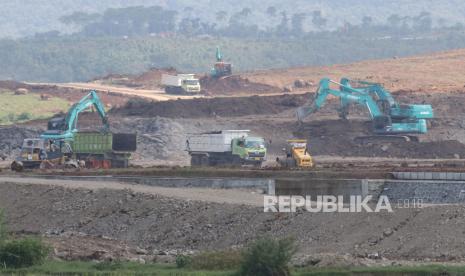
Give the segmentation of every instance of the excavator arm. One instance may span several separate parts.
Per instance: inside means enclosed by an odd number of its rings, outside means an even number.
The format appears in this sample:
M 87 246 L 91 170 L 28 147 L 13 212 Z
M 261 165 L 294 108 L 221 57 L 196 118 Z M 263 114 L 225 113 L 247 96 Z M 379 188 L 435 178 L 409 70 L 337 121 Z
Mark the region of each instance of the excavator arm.
M 353 88 L 348 79 L 342 79 L 340 83 L 325 78 L 320 81 L 319 87 L 312 102 L 297 109 L 297 117 L 300 122 L 306 117 L 320 109 L 326 101 L 328 95 L 332 95 L 340 99 L 341 105 L 339 113 L 342 118 L 347 114 L 347 108 L 350 103 L 355 103 L 364 105 L 368 108 L 370 116 L 373 122 L 374 132 L 380 134 L 426 133 L 426 118 L 432 118 L 432 109 L 430 105 L 410 105 L 404 108 L 396 103 L 389 92 L 385 91 L 381 86 L 372 86 L 363 88 Z M 379 100 L 389 102 L 393 101 L 392 106 L 389 106 L 387 110 L 381 109 L 378 103 Z M 339 90 L 331 89 L 330 86 L 331 82 L 339 86 Z M 396 119 L 395 123 L 392 119 Z
M 41 135 L 41 138 L 46 139 L 52 139 L 56 140 L 65 139 L 73 139 L 75 131 L 77 133 L 77 126 L 79 114 L 85 110 L 93 106 L 97 111 L 102 121 L 103 125 L 104 131 L 108 131 L 109 127 L 108 121 L 104 107 L 101 101 L 96 92 L 93 90 L 84 97 L 77 103 L 72 106 L 69 110 L 65 118 L 61 118 L 57 120 L 51 124 L 49 122 L 49 130 Z
M 327 78 L 325 78 L 320 81 L 319 87 L 316 93 L 314 100 L 308 105 L 303 106 L 297 109 L 297 117 L 299 121 L 302 121 L 304 118 L 317 111 L 324 105 L 328 96 L 332 95 L 339 98 L 341 103 L 341 106 L 339 110 L 340 116 L 344 118 L 347 113 L 347 108 L 350 103 L 358 103 L 364 105 L 369 109 L 370 115 L 372 119 L 378 116 L 382 116 L 383 114 L 377 105 L 370 96 L 363 92 L 348 85 L 344 85 L 343 83 L 339 83 L 331 80 Z M 339 85 L 339 90 L 331 89 L 329 85 L 332 83 Z

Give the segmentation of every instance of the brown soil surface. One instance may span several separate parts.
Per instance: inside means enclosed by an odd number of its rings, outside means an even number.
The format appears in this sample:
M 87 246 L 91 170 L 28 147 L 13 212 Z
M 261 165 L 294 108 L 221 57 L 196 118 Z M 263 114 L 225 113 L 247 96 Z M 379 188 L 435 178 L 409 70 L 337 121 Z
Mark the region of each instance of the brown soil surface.
M 313 83 L 315 88 L 321 78 L 328 77 L 338 81 L 342 77 L 364 80 L 383 83 L 387 89 L 394 91 L 399 90 L 409 90 L 429 92 L 445 92 L 463 89 L 465 84 L 465 76 L 460 68 L 465 68 L 465 49 L 457 50 L 419 56 L 404 58 L 396 58 L 381 60 L 369 60 L 351 64 L 346 64 L 316 67 L 306 67 L 258 71 L 245 74 L 243 76 L 251 81 L 266 84 L 277 87 L 281 87 L 292 85 L 296 79 L 301 79 Z
M 163 69 L 154 68 L 150 69 L 150 70 L 139 75 L 114 74 L 110 74 L 106 76 L 93 79 L 92 82 L 97 83 L 108 85 L 123 86 L 138 88 L 147 89 L 161 89 L 161 78 L 162 74 L 177 74 L 177 71 L 173 68 L 161 68 Z
M 0 89 L 6 89 L 14 91 L 19 88 L 24 88 L 33 93 L 50 95 L 52 97 L 57 97 L 65 99 L 73 103 L 78 101 L 90 92 L 86 89 L 77 89 L 62 87 L 56 85 L 40 84 L 29 84 L 12 81 L 0 81 Z M 104 103 L 108 106 L 117 106 L 122 105 L 127 102 L 128 98 L 123 96 L 119 95 L 104 93 L 99 93 L 99 96 Z
M 148 117 L 158 116 L 172 118 L 197 118 L 214 117 L 218 116 L 223 117 L 233 117 L 249 115 L 272 114 L 278 113 L 290 108 L 295 108 L 304 100 L 304 96 L 300 95 L 296 96 L 284 95 L 278 96 L 265 96 L 239 97 L 217 98 L 203 98 L 188 100 L 181 100 L 161 102 L 136 101 L 132 101 L 123 107 L 113 109 L 111 114 Z
M 254 95 L 268 93 L 277 93 L 281 92 L 281 89 L 265 84 L 250 81 L 246 78 L 242 78 L 242 77 L 238 75 L 230 76 L 218 79 L 212 78 L 208 76 L 205 76 L 200 79 L 201 86 L 208 96 L 209 95 L 213 96 L 220 95 L 240 95 L 244 96 L 249 95 Z

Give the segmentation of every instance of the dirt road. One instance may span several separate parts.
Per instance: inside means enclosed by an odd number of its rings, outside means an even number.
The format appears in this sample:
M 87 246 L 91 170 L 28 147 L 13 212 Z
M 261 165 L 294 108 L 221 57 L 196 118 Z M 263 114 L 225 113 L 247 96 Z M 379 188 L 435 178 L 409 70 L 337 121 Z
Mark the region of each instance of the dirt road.
M 34 178 L 0 177 L 0 183 L 8 183 L 23 184 L 40 185 L 55 186 L 73 189 L 89 189 L 94 191 L 103 189 L 118 190 L 130 190 L 135 193 L 139 193 L 163 196 L 185 200 L 189 200 L 209 202 L 257 206 L 263 206 L 263 195 L 250 190 L 232 190 L 218 189 L 196 188 L 169 188 L 152 186 L 138 185 L 134 185 L 117 182 L 107 181 L 88 181 L 40 179 Z
M 137 89 L 126 87 L 119 87 L 106 85 L 95 83 L 27 83 L 33 85 L 38 85 L 42 86 L 44 85 L 55 86 L 65 88 L 69 88 L 81 90 L 95 90 L 99 92 L 128 96 L 132 96 L 141 97 L 158 101 L 163 101 L 176 99 L 180 98 L 183 99 L 187 99 L 200 98 L 204 96 L 200 95 L 191 96 L 181 95 L 171 95 L 167 94 L 162 90 L 155 90 Z

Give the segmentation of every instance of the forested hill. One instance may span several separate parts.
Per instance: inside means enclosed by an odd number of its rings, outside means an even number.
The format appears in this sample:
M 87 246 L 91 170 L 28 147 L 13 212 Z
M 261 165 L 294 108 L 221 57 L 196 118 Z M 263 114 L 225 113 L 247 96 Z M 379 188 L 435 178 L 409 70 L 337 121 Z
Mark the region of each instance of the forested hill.
M 64 23 L 62 18 L 78 12 L 97 16 L 104 13 L 108 8 L 118 8 L 141 5 L 146 6 L 160 6 L 167 10 L 177 11 L 177 20 L 184 18 L 197 18 L 219 25 L 224 24 L 235 15 L 247 15 L 248 24 L 256 25 L 262 29 L 276 26 L 284 15 L 290 19 L 297 14 L 296 20 L 302 19 L 306 30 L 330 30 L 348 24 L 360 24 L 366 16 L 375 21 L 386 21 L 391 15 L 396 15 L 392 20 L 401 20 L 409 16 L 427 12 L 431 14 L 434 26 L 452 25 L 465 22 L 465 3 L 461 0 L 395 0 L 391 1 L 379 0 L 252 0 L 223 0 L 219 1 L 207 0 L 68 0 L 23 0 L 19 1 L 5 0 L 0 0 L 0 37 L 19 37 L 30 36 L 40 32 L 58 31 L 63 34 L 78 31 L 80 26 Z

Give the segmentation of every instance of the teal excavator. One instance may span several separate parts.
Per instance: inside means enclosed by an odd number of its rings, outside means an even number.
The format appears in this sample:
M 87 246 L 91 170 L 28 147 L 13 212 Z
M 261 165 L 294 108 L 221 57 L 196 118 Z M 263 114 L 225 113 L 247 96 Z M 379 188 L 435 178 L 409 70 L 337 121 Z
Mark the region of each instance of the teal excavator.
M 214 64 L 214 68 L 212 68 L 211 73 L 211 77 L 216 78 L 220 78 L 232 75 L 232 65 L 229 63 L 224 62 L 223 59 L 222 54 L 219 47 L 217 47 L 216 50 L 216 63 Z
M 95 91 L 92 91 L 84 97 L 78 102 L 73 105 L 69 110 L 65 117 L 60 117 L 51 119 L 48 123 L 47 131 L 42 134 L 40 138 L 44 139 L 55 140 L 73 140 L 74 134 L 78 131 L 77 126 L 79 113 L 93 106 L 97 111 L 102 121 L 103 125 L 103 131 L 106 132 L 109 130 L 109 126 L 108 121 L 103 104 Z
M 52 167 L 57 165 L 61 165 L 71 167 L 78 167 L 77 161 L 71 157 L 74 150 L 71 145 L 82 142 L 75 142 L 78 131 L 77 126 L 79 113 L 93 106 L 97 111 L 103 123 L 103 127 L 102 138 L 110 137 L 108 120 L 103 105 L 95 91 L 92 91 L 84 97 L 78 102 L 71 107 L 65 117 L 52 118 L 48 123 L 47 130 L 41 134 L 39 138 L 30 138 L 24 139 L 20 154 L 11 165 L 11 169 L 15 171 L 21 171 L 25 168 L 38 168 L 42 166 L 48 166 Z M 92 145 L 87 146 L 92 148 Z M 113 144 L 115 143 L 113 138 Z
M 319 83 L 319 87 L 313 100 L 311 103 L 301 107 L 297 111 L 297 116 L 300 121 L 311 114 L 319 110 L 325 103 L 328 96 L 332 95 L 340 99 L 340 105 L 338 112 L 340 118 L 346 119 L 349 112 L 349 108 L 351 104 L 359 104 L 367 107 L 373 123 L 373 131 L 375 135 L 368 138 L 385 137 L 398 137 L 408 140 L 415 140 L 419 139 L 413 134 L 423 134 L 427 132 L 427 120 L 434 117 L 433 110 L 431 105 L 403 104 L 399 104 L 393 97 L 391 93 L 385 89 L 381 84 L 361 81 L 354 82 L 357 86 L 353 87 L 350 80 L 346 78 L 341 79 L 339 83 L 324 77 Z M 339 86 L 339 89 L 331 89 L 330 84 L 335 84 Z

